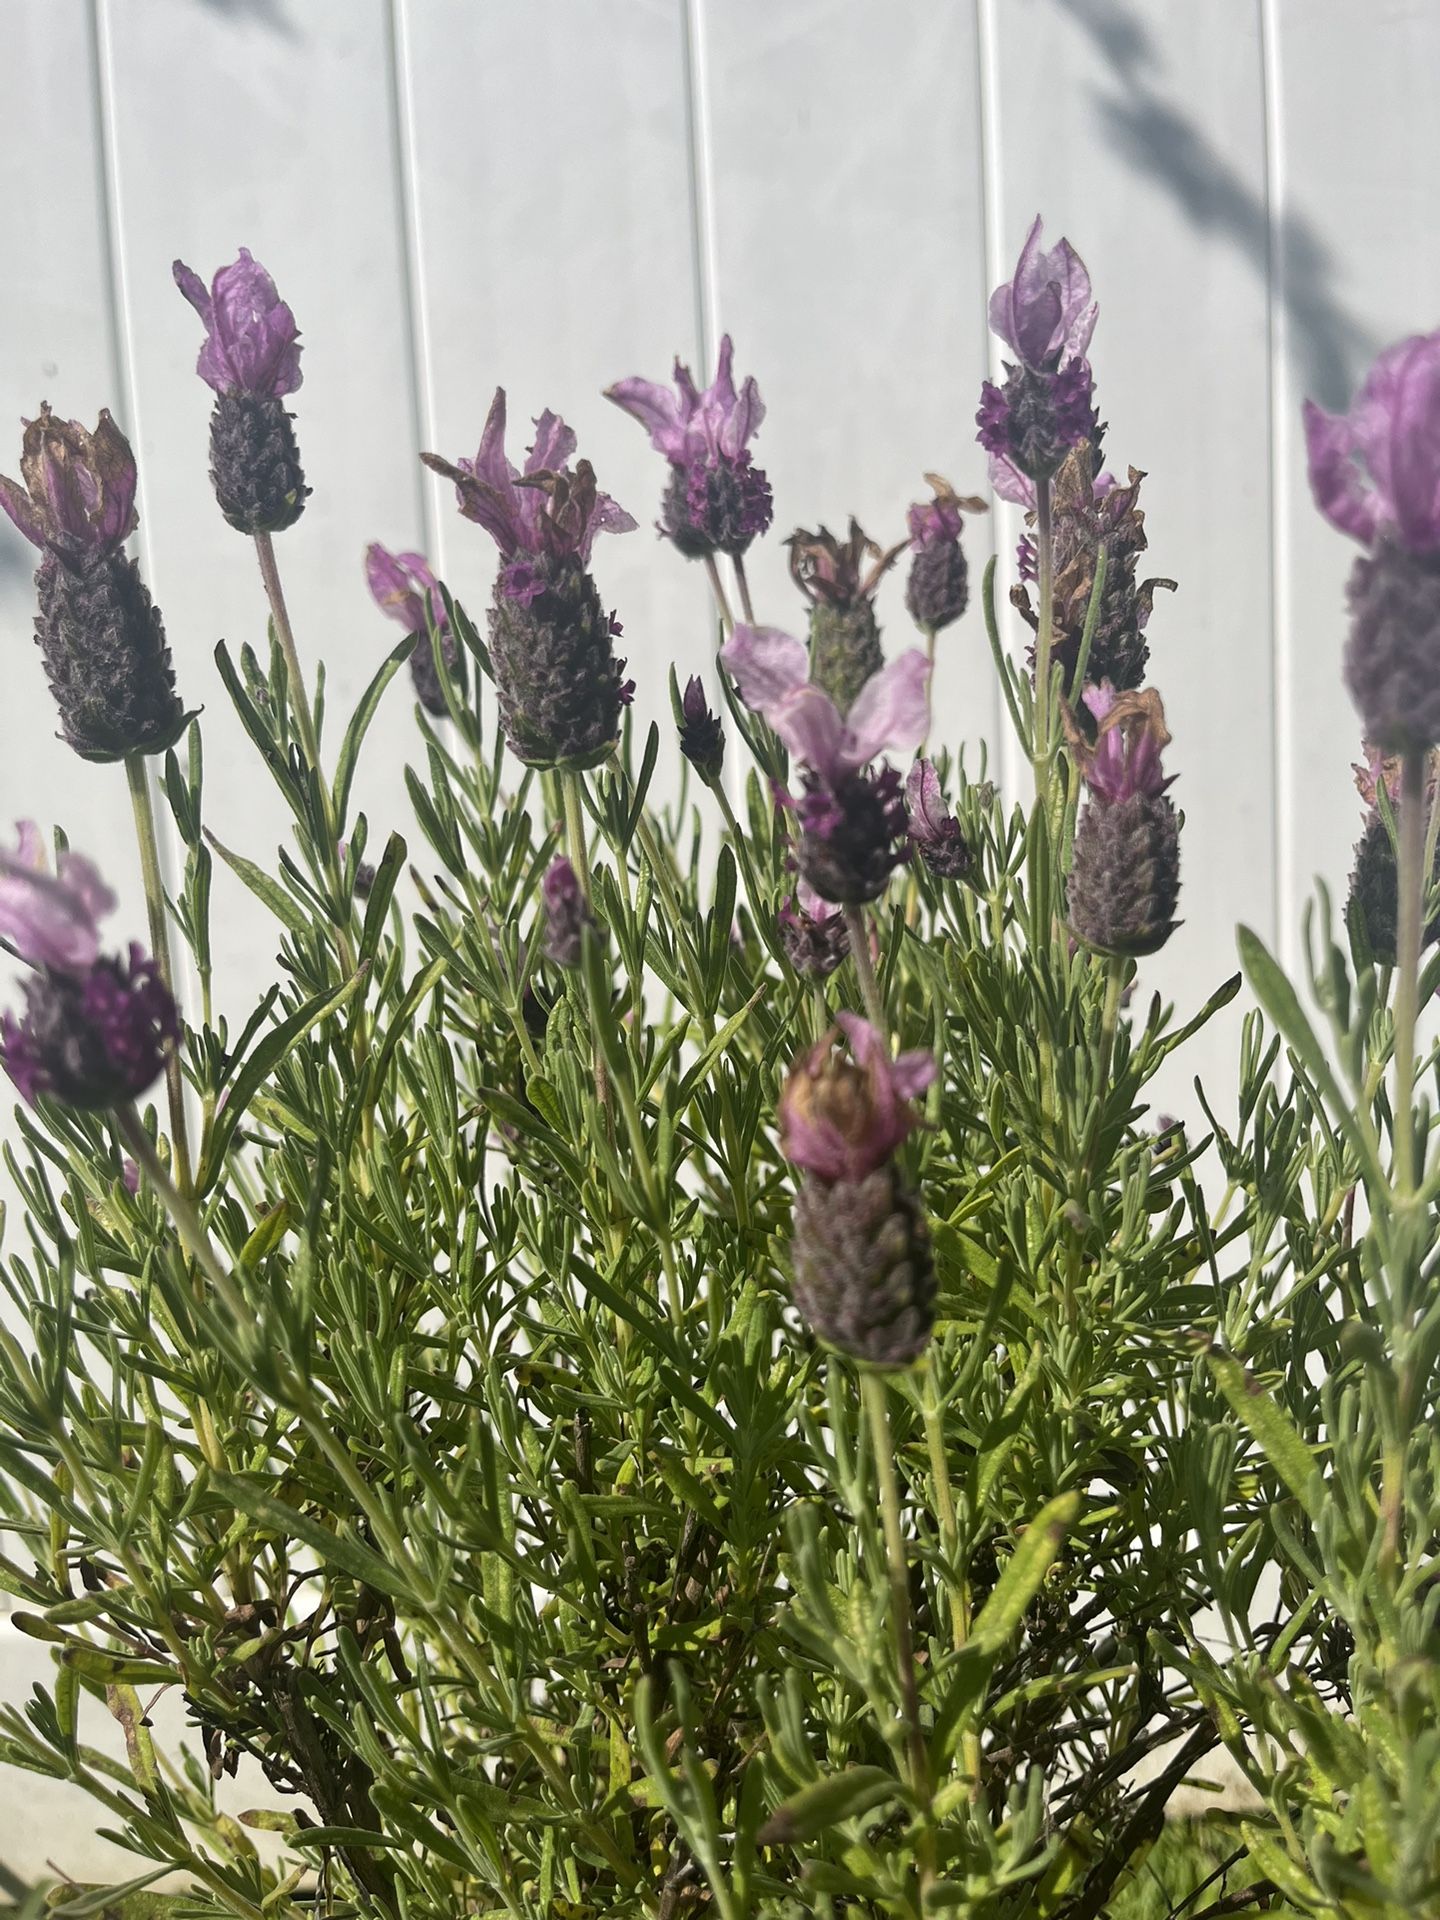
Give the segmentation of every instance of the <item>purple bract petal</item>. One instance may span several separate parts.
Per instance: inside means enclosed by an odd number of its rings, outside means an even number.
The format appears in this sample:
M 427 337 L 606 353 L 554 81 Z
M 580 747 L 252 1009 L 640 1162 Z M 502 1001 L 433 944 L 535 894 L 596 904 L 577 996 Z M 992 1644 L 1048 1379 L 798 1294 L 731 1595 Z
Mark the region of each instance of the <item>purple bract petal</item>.
M 1440 335 L 1440 331 L 1398 342 L 1378 357 L 1347 414 L 1331 415 L 1307 400 L 1304 421 L 1311 485 L 1317 506 L 1332 525 L 1369 546 L 1383 533 L 1414 554 L 1440 550 Z
M 1011 280 L 996 288 L 989 303 L 989 326 L 1034 370 L 1053 370 L 1086 353 L 1099 314 L 1085 265 L 1066 239 L 1047 253 L 1041 246 L 1042 220 L 1037 216 L 1028 234 Z
M 280 298 L 270 274 L 242 247 L 235 262 L 217 271 L 208 294 L 198 275 L 178 259 L 172 269 L 177 286 L 205 323 L 206 335 L 197 360 L 198 375 L 217 393 L 240 391 L 277 399 L 297 389 L 302 383 L 298 329 L 291 309 Z
M 60 856 L 58 876 L 47 872 L 39 833 L 33 822 L 21 822 L 15 854 L 0 854 L 0 936 L 8 940 L 22 960 L 34 966 L 78 974 L 94 964 L 99 954 L 99 919 L 113 910 L 117 901 L 90 860 L 69 851 Z

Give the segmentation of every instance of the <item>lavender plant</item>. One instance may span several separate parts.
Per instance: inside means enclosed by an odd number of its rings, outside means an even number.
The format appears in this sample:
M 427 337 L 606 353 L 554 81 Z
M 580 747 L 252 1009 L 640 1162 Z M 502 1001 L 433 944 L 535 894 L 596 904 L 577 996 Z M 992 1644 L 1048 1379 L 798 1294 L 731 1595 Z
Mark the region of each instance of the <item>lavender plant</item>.
M 207 816 L 200 724 L 177 707 L 153 609 L 116 628 L 135 467 L 108 415 L 94 437 L 41 413 L 0 503 L 41 547 L 39 636 L 65 726 L 112 727 L 131 774 L 152 951 L 101 952 L 108 886 L 61 834 L 51 872 L 35 827 L 0 862 L 0 932 L 28 975 L 0 1055 L 19 1092 L 4 1284 L 29 1338 L 0 1330 L 0 1573 L 19 1628 L 53 1649 L 53 1682 L 0 1712 L 0 1759 L 84 1787 L 140 1868 L 128 1888 L 57 1891 L 56 1911 L 79 1917 L 178 1873 L 185 1913 L 596 1914 L 1093 1916 L 1131 1912 L 1440 1912 L 1440 1696 L 1435 1687 L 1434 1199 L 1417 1013 L 1440 979 L 1420 958 L 1434 852 L 1434 554 L 1440 547 L 1440 335 L 1383 359 L 1352 418 L 1309 423 L 1321 505 L 1360 538 L 1349 671 L 1379 763 L 1344 951 L 1321 898 L 1311 978 L 1333 1045 L 1253 935 L 1237 1113 L 1156 1123 L 1151 1082 L 1241 988 L 1239 975 L 1178 1016 L 1141 988 L 1145 958 L 1176 936 L 1183 821 L 1168 791 L 1137 495 L 1099 470 L 1090 277 L 1068 242 L 1043 251 L 1038 221 L 990 315 L 1016 359 L 978 414 L 994 488 L 1029 514 L 1016 583 L 1034 643 L 1026 671 L 1001 636 L 993 561 L 982 606 L 1007 709 L 1033 768 L 1033 794 L 1008 796 L 945 750 L 930 665 L 969 600 L 960 495 L 936 477 L 896 547 L 799 530 L 789 544 L 808 641 L 757 623 L 742 557 L 772 524 L 772 489 L 749 452 L 764 409 L 725 341 L 713 386 L 614 385 L 667 463 L 661 529 L 711 577 L 717 620 L 672 667 L 676 740 L 637 735 L 593 537 L 631 529 L 556 414 L 541 413 L 523 471 L 508 459 L 499 390 L 474 461 L 428 458 L 500 550 L 485 638 L 419 555 L 368 547 L 371 591 L 404 630 L 338 738 L 327 735 L 272 544 L 306 498 L 285 398 L 300 382 L 295 320 L 257 262 L 177 279 L 205 321 L 214 485 L 226 519 L 255 542 L 271 643 L 216 665 L 294 833 L 272 861 Z M 276 978 L 238 1028 L 213 1012 L 209 897 L 217 853 L 274 923 Z M 416 697 L 411 827 L 375 847 L 353 788 L 369 725 L 407 659 Z M 1223 1745 L 1254 1801 L 1202 1872 L 1179 1873 L 1165 1823 L 1180 1787 Z M 164 893 L 143 755 L 158 755 L 184 868 Z M 909 546 L 905 601 L 923 644 L 885 644 L 874 590 Z M 181 1701 L 191 1739 L 170 1752 L 150 1723 L 161 1695 Z M 222 1789 L 244 1757 L 265 1783 L 240 1810 Z M 132 683 L 162 720 L 130 730 Z M 144 1100 L 165 1071 L 169 1128 Z M 704 693 L 718 647 L 725 712 Z

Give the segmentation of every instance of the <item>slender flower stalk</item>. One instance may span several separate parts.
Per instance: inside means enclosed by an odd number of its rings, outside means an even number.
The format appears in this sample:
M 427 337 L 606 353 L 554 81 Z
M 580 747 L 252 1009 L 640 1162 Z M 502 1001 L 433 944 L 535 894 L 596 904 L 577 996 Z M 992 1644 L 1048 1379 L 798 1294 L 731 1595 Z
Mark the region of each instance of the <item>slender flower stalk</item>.
M 708 553 L 704 557 L 707 574 L 722 626 L 727 637 L 734 632 L 736 623 L 714 555 Z
M 889 1022 L 870 951 L 870 937 L 862 908 L 854 904 L 843 907 L 844 917 L 849 937 L 850 952 L 853 957 L 867 1019 L 889 1046 Z
M 1402 790 L 1399 823 L 1398 966 L 1395 1012 L 1395 1161 L 1397 1194 L 1403 1204 L 1412 1202 L 1418 1182 L 1414 1098 L 1417 995 L 1427 879 L 1424 863 L 1426 832 L 1425 784 L 1427 755 L 1419 749 L 1405 751 L 1402 766 Z
M 1053 545 L 1050 506 L 1049 476 L 1042 476 L 1035 483 L 1039 613 L 1035 653 L 1035 698 L 1032 758 L 1037 801 L 1045 802 L 1049 795 L 1053 758 L 1051 706 L 1051 660 L 1054 630 L 1053 613 Z
M 161 979 L 172 998 L 177 998 L 153 804 L 143 756 L 131 753 L 125 763 L 142 872 L 152 953 Z M 164 1064 L 174 1161 L 180 1192 L 188 1194 L 191 1178 L 184 1082 L 178 1050 L 171 1050 Z
M 737 553 L 733 558 L 733 566 L 742 610 L 745 622 L 752 626 L 756 624 L 753 605 L 743 555 Z
M 115 1109 L 116 1126 L 135 1161 L 175 1223 L 186 1249 L 210 1282 L 238 1330 L 253 1327 L 254 1317 L 234 1278 L 219 1257 L 187 1192 L 170 1179 L 135 1108 L 128 1104 Z
M 902 1527 L 887 1382 L 880 1373 L 865 1369 L 860 1374 L 861 1393 L 874 1453 L 889 1589 L 889 1614 L 904 1716 L 906 1754 L 911 1787 L 927 1828 L 919 1853 L 919 1877 L 922 1902 L 934 1874 L 933 1835 L 928 1830 L 931 1817 L 932 1789 L 928 1756 L 920 1715 L 907 1562 Z

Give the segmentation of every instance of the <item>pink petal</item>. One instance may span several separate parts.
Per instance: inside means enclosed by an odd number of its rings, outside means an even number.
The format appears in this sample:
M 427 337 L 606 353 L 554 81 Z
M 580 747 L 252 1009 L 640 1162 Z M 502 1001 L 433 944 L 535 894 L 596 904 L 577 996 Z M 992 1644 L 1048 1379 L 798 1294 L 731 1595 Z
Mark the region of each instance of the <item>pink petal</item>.
M 877 672 L 865 685 L 848 714 L 845 756 L 853 771 L 886 750 L 908 751 L 919 745 L 929 730 L 930 719 L 928 694 L 931 666 L 922 649 L 910 649 Z
M 172 274 L 179 289 L 200 316 L 208 328 L 210 324 L 212 305 L 210 293 L 200 276 L 182 262 L 176 259 L 172 267 Z
M 720 659 L 737 682 L 745 705 L 769 718 L 769 710 L 805 684 L 810 670 L 806 645 L 779 629 L 737 625 L 731 639 L 721 651 Z
M 820 776 L 829 786 L 863 762 L 851 761 L 848 730 L 831 698 L 817 685 L 806 684 L 763 711 L 778 737 L 791 753 Z
M 565 467 L 577 447 L 577 437 L 561 418 L 547 409 L 534 422 L 536 437 L 527 459 L 524 471 L 528 475 L 541 471 L 558 472 Z
M 1374 492 L 1365 485 L 1355 458 L 1355 438 L 1348 417 L 1329 414 L 1307 399 L 1303 412 L 1310 482 L 1313 497 L 1320 512 L 1336 528 L 1367 544 L 1374 538 L 1379 522 Z
M 916 1099 L 932 1084 L 938 1074 L 938 1065 L 932 1054 L 924 1051 L 913 1050 L 900 1053 L 892 1065 L 891 1074 L 897 1095 L 903 1100 Z
M 626 411 L 646 429 L 654 449 L 673 461 L 678 461 L 684 452 L 685 434 L 677 397 L 670 387 L 636 377 L 618 381 L 605 391 L 605 396 Z

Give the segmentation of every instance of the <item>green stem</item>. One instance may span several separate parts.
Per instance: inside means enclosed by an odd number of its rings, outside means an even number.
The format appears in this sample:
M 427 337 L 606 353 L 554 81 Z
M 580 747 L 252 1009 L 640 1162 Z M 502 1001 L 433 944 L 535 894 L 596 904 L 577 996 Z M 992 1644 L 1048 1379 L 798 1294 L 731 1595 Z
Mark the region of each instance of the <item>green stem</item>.
M 320 779 L 320 755 L 319 742 L 302 667 L 299 659 L 270 534 L 256 533 L 254 539 L 262 578 L 270 607 L 276 635 L 284 657 L 290 686 L 290 701 L 298 723 L 302 748 L 310 768 Z M 329 822 L 330 799 L 322 778 L 320 783 Z
M 733 561 L 734 570 L 742 609 L 746 623 L 753 626 L 755 622 L 755 618 L 748 580 L 742 555 L 736 554 Z
M 125 761 L 146 900 L 151 948 L 163 982 L 178 1007 L 154 810 L 144 756 L 132 752 Z M 171 1050 L 165 1061 L 165 1077 L 171 1128 L 172 1153 L 178 1184 L 182 1192 L 190 1191 L 191 1177 L 183 1076 L 178 1050 Z
M 253 1325 L 253 1316 L 231 1273 L 219 1259 L 192 1199 L 177 1187 L 158 1158 L 152 1141 L 133 1106 L 115 1108 L 116 1124 L 137 1164 L 155 1190 L 175 1224 L 186 1249 L 210 1281 L 238 1329 Z
M 567 769 L 562 775 L 567 850 L 586 904 L 592 903 L 592 876 L 586 839 L 582 797 L 583 774 Z
M 867 1018 L 889 1047 L 890 1034 L 884 1003 L 870 954 L 868 930 L 861 907 L 848 904 L 844 909 L 844 917 L 849 936 L 851 954 L 855 967 Z
M 911 1786 L 919 1809 L 927 1818 L 932 1798 L 928 1758 L 921 1723 L 912 1631 L 908 1576 L 886 1382 L 882 1374 L 868 1370 L 860 1374 L 861 1394 L 871 1434 L 884 1539 L 889 1589 L 891 1623 L 905 1725 L 906 1747 Z M 929 1849 L 922 1840 L 920 1869 L 922 1898 L 934 1865 L 925 1858 Z
M 713 554 L 707 554 L 705 558 L 706 569 L 722 623 L 727 634 L 732 632 L 735 624 L 732 610 Z
M 1036 480 L 1036 520 L 1038 623 L 1035 653 L 1035 689 L 1033 759 L 1037 800 L 1043 804 L 1048 796 L 1052 757 L 1050 684 L 1053 641 L 1053 561 L 1050 488 L 1048 476 Z
M 1416 1017 L 1424 903 L 1428 878 L 1424 870 L 1425 827 L 1425 753 L 1411 748 L 1403 756 L 1399 822 L 1397 984 L 1394 1019 L 1395 1034 L 1394 1155 L 1397 1199 L 1409 1203 L 1417 1187 L 1414 1102 Z
M 933 1346 L 926 1358 L 922 1381 L 922 1406 L 936 1512 L 947 1581 L 947 1596 L 954 1651 L 960 1653 L 968 1642 L 971 1623 L 971 1600 L 967 1570 L 960 1566 L 959 1530 L 944 1434 L 944 1421 L 935 1369 L 935 1356 Z M 971 1800 L 979 1798 L 981 1751 L 979 1733 L 973 1726 L 962 1735 L 962 1767 L 971 1784 Z
M 1111 955 L 1107 962 L 1106 989 L 1102 1015 L 1099 1053 L 1096 1078 L 1096 1098 L 1102 1103 L 1108 1091 L 1125 971 L 1125 962 L 1123 958 Z

